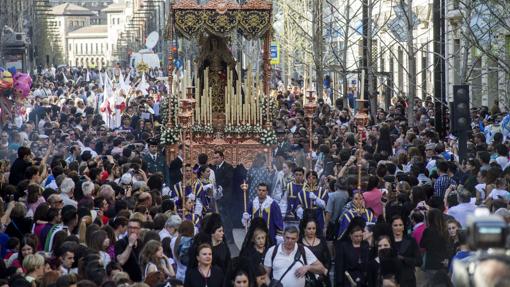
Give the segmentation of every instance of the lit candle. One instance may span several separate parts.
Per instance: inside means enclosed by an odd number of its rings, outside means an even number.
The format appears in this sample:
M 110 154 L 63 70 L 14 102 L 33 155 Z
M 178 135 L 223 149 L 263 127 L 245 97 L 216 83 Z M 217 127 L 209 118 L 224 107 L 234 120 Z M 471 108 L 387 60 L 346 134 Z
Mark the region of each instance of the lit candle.
M 200 95 L 200 80 L 198 76 L 196 78 L 195 85 L 196 83 L 195 90 L 195 96 L 197 109 L 196 109 L 197 111 L 196 116 L 197 114 L 198 124 L 202 123 L 201 122 L 201 111 L 200 107 L 201 102 Z
M 239 124 L 239 120 L 243 121 L 242 120 L 242 116 L 241 118 L 243 112 L 242 107 L 242 101 L 241 82 L 241 72 L 240 74 L 241 68 L 240 63 L 238 63 L 236 69 L 236 70 L 238 77 L 236 84 L 236 97 L 237 97 L 239 102 L 238 109 L 238 113 L 242 113 L 238 116 L 238 120 L 237 124 Z
M 223 88 L 225 88 L 225 99 L 224 103 L 225 117 L 225 123 L 228 123 L 228 112 L 229 114 L 228 107 L 227 109 L 229 103 L 228 92 L 228 87 L 227 85 Z
M 208 105 L 209 109 L 209 123 L 212 124 L 212 89 L 210 86 L 209 91 L 209 100 L 210 100 Z

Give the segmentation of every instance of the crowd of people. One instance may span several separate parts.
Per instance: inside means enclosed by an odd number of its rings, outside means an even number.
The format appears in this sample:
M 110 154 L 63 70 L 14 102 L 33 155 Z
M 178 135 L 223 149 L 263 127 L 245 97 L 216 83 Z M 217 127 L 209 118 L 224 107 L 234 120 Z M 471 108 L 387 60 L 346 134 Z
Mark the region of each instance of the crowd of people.
M 277 137 L 271 160 L 259 153 L 249 168 L 229 164 L 221 150 L 216 150 L 211 160 L 205 153 L 183 164 L 182 146 L 176 158 L 167 159 L 159 140 L 160 128 L 159 104 L 168 91 L 157 70 L 144 76 L 148 88 L 135 88 L 141 76 L 118 66 L 107 71 L 62 68 L 37 72 L 22 122 L 3 122 L 0 141 L 0 257 L 0 286 L 184 286 L 188 287 L 244 286 L 452 286 L 452 261 L 468 259 L 474 252 L 467 239 L 468 217 L 482 207 L 510 222 L 510 170 L 509 151 L 510 115 L 496 107 L 473 108 L 467 159 L 459 160 L 457 139 L 452 134 L 443 139 L 434 127 L 434 104 L 430 98 L 416 101 L 414 125 L 410 125 L 406 115 L 406 101 L 397 98 L 386 110 L 378 109 L 361 137 L 354 122 L 354 112 L 343 99 L 319 98 L 311 135 L 303 109 L 303 96 L 298 86 L 274 91 L 278 112 L 273 124 Z M 120 100 L 109 113 L 121 119 L 115 126 L 104 117 L 106 79 L 111 79 L 110 91 Z M 500 271 L 478 276 L 489 286 L 506 286 L 510 281 L 510 265 Z M 241 187 L 242 182 L 248 183 L 248 204 L 244 213 Z M 246 230 L 242 245 L 235 247 L 235 230 Z

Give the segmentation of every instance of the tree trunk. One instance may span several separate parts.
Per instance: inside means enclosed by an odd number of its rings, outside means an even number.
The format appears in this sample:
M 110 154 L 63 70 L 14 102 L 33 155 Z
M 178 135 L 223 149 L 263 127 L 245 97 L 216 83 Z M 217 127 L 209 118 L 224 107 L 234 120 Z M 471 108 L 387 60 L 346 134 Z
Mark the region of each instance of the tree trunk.
M 365 83 L 367 88 L 368 99 L 370 102 L 370 115 L 375 118 L 377 111 L 377 96 L 375 92 L 374 81 L 373 61 L 372 52 L 373 44 L 372 37 L 372 0 L 367 0 L 366 4 L 367 14 L 368 14 L 366 26 L 367 31 L 366 34 L 367 39 L 366 44 L 367 42 L 366 53 L 366 78 Z
M 349 46 L 349 38 L 350 16 L 350 0 L 347 0 L 344 11 L 345 11 L 345 16 L 346 22 L 344 30 L 344 37 L 342 55 L 342 61 L 343 69 L 342 73 L 343 89 L 343 94 L 344 100 L 343 98 L 344 107 L 348 107 L 348 99 L 347 95 L 348 91 L 348 86 L 347 65 L 348 51 L 347 47 Z
M 323 31 L 323 0 L 314 0 L 313 5 L 312 33 L 313 45 L 313 59 L 315 67 L 316 81 L 316 86 L 317 98 L 322 98 L 323 92 L 323 82 L 324 76 L 323 57 L 324 48 Z
M 407 112 L 408 126 L 413 127 L 415 122 L 414 107 L 415 103 L 416 91 L 416 66 L 414 46 L 414 36 L 413 31 L 414 27 L 413 18 L 413 12 L 412 8 L 413 4 L 413 0 L 408 0 L 405 9 L 406 9 L 407 29 L 407 42 L 408 64 L 408 105 Z M 405 2 L 400 2 L 403 4 Z

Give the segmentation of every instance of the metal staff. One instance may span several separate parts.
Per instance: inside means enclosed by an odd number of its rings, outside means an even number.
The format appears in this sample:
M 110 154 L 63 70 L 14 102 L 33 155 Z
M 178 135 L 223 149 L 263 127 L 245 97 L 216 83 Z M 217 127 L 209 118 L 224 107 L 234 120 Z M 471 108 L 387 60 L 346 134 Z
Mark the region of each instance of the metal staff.
M 247 191 L 249 186 L 248 185 L 244 179 L 243 184 L 240 185 L 240 186 L 243 192 L 244 208 L 244 212 L 247 213 Z M 246 233 L 247 231 L 248 226 L 246 224 L 245 229 Z

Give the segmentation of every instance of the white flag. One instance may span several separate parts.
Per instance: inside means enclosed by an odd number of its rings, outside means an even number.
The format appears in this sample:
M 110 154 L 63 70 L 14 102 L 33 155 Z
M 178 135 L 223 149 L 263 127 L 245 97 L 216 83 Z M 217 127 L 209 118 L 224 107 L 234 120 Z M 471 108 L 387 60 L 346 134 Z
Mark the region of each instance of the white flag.
M 104 86 L 103 77 L 101 72 L 100 71 L 98 75 L 99 77 L 99 86 L 102 88 Z
M 147 82 L 145 77 L 145 73 L 143 73 L 142 76 L 142 78 L 139 84 L 138 85 L 136 90 L 137 90 L 141 91 L 144 96 L 148 94 L 147 90 L 150 86 Z

